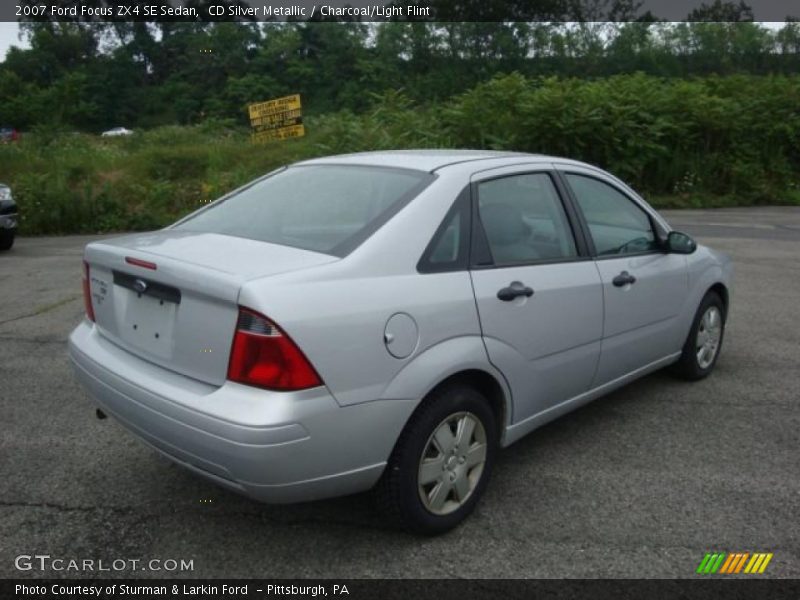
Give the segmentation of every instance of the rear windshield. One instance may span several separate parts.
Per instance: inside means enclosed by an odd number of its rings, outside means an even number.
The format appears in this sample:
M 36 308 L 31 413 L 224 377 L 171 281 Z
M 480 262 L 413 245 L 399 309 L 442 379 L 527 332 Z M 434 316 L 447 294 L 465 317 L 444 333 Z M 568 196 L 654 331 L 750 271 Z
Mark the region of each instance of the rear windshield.
M 431 174 L 413 170 L 373 167 L 329 165 L 291 167 L 258 181 L 205 210 L 199 212 L 176 225 L 174 229 L 223 234 L 290 246 L 341 256 L 350 252 L 373 233 L 434 179 Z

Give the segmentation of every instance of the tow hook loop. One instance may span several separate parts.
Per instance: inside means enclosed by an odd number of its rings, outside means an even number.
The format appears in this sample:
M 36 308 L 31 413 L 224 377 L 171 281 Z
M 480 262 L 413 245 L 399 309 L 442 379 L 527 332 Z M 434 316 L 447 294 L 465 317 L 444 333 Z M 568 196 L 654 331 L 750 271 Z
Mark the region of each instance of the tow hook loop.
M 96 409 L 96 415 L 97 419 L 102 420 L 103 420 L 107 418 L 107 416 L 102 410 L 98 409 Z

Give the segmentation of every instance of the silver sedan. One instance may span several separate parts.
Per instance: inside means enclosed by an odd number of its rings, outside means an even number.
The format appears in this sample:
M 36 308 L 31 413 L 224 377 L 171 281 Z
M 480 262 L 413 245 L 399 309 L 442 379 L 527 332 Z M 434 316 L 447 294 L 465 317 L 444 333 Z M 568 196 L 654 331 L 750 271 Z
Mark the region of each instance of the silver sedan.
M 86 247 L 84 265 L 85 320 L 70 334 L 69 351 L 77 375 L 98 408 L 175 462 L 227 488 L 266 502 L 291 502 L 348 494 L 375 487 L 380 503 L 401 526 L 432 534 L 450 529 L 470 514 L 488 484 L 496 452 L 547 422 L 652 371 L 666 367 L 692 381 L 709 375 L 719 355 L 729 306 L 732 268 L 729 258 L 672 229 L 641 197 L 614 176 L 584 163 L 546 156 L 480 151 L 397 151 L 336 156 L 289 165 L 254 181 L 163 230 L 91 243 Z

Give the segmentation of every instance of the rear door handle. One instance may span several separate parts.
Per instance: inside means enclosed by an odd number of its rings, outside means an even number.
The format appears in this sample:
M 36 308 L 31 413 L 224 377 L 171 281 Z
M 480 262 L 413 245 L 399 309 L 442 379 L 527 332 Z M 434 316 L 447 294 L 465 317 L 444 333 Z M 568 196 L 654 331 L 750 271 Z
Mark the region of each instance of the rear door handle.
M 613 285 L 617 287 L 622 287 L 628 284 L 632 284 L 636 282 L 636 278 L 627 271 L 623 271 L 612 280 Z
M 514 281 L 507 287 L 500 289 L 497 293 L 498 300 L 499 299 L 506 302 L 511 301 L 520 296 L 530 297 L 534 294 L 534 290 L 531 288 L 518 281 Z

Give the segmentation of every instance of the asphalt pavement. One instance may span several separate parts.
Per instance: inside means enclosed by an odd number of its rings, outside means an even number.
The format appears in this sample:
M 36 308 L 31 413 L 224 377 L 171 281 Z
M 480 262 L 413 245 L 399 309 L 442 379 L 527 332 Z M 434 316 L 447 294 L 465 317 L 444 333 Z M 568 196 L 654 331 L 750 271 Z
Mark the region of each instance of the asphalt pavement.
M 712 377 L 691 385 L 655 373 L 550 424 L 502 452 L 489 489 L 474 515 L 454 532 L 435 538 L 420 538 L 387 528 L 367 495 L 289 506 L 265 506 L 221 489 L 165 461 L 111 420 L 97 421 L 89 400 L 73 378 L 66 354 L 66 336 L 83 317 L 80 276 L 82 247 L 97 236 L 20 238 L 12 251 L 0 254 L 0 577 L 105 576 L 236 577 L 498 577 L 620 577 L 691 578 L 706 551 L 775 553 L 763 577 L 800 577 L 800 310 L 800 208 L 757 208 L 664 212 L 674 227 L 734 256 L 736 271 L 731 313 L 720 360 Z M 49 555 L 52 559 L 126 561 L 123 570 L 102 572 L 46 569 L 17 570 L 16 556 Z M 150 559 L 192 561 L 192 571 L 148 571 L 141 568 Z

